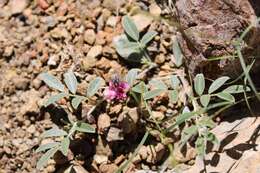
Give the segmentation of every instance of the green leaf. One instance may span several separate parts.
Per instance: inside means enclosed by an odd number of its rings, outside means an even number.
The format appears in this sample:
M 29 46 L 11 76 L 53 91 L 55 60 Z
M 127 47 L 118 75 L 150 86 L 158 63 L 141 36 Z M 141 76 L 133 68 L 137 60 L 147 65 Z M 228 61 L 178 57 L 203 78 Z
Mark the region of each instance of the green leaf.
M 208 95 L 202 95 L 200 98 L 200 103 L 201 103 L 203 107 L 207 107 L 210 101 L 210 97 L 212 96 Z
M 95 133 L 95 128 L 94 128 L 90 125 L 86 123 L 80 122 L 78 122 L 76 128 L 74 129 L 81 132 L 90 133 Z
M 139 73 L 140 69 L 133 68 L 135 69 L 131 69 L 130 72 L 129 70 L 126 76 L 125 77 L 125 81 L 131 86 L 133 86 L 138 76 L 138 71 Z
M 66 85 L 70 91 L 71 93 L 75 94 L 76 92 L 78 83 L 76 77 L 72 71 L 70 69 L 68 72 L 64 74 L 64 80 Z
M 157 34 L 157 32 L 153 31 L 149 31 L 142 37 L 141 42 L 144 46 L 152 40 Z
M 211 104 L 207 107 L 207 111 L 211 110 L 216 108 L 225 106 L 230 105 L 230 102 L 226 101 L 221 102 L 212 104 Z
M 224 85 L 224 84 L 228 79 L 229 81 L 229 77 L 225 76 L 224 76 L 222 77 L 221 77 L 217 79 L 210 85 L 208 93 L 210 94 L 217 90 L 218 89 L 223 85 Z
M 36 153 L 44 151 L 51 148 L 57 147 L 60 143 L 58 142 L 51 142 L 53 143 L 48 143 L 40 146 L 36 149 L 35 153 L 36 151 Z
M 61 145 L 60 150 L 64 156 L 67 156 L 69 149 L 70 141 L 68 137 L 64 138 L 61 142 Z
M 215 124 L 213 120 L 209 117 L 203 117 L 199 122 L 198 124 L 202 127 L 206 127 L 211 128 L 215 127 Z
M 69 95 L 65 94 L 67 93 L 62 92 L 62 93 L 57 94 L 50 97 L 48 99 L 44 104 L 44 107 L 46 107 L 52 104 L 53 104 L 63 98 Z
M 197 113 L 191 112 L 187 112 L 183 113 L 176 118 L 176 123 L 174 124 L 180 125 L 181 124 L 192 117 L 192 116 L 196 114 Z
M 196 134 L 198 130 L 198 127 L 196 125 L 192 125 L 192 126 L 185 128 L 184 129 L 182 133 L 181 139 L 181 143 L 184 144 L 188 141 L 191 137 L 192 136 Z
M 153 80 L 149 81 L 149 85 L 153 87 L 154 88 L 158 89 L 167 90 L 168 89 L 164 82 L 160 80 L 155 79 L 151 79 Z
M 184 122 L 189 119 L 193 116 L 197 114 L 200 114 L 204 112 L 206 110 L 202 109 L 201 110 L 194 112 L 186 112 L 178 115 L 176 119 L 176 122 L 165 130 L 167 132 L 171 131 L 173 129 Z
M 128 35 L 129 36 L 136 41 L 140 40 L 139 39 L 139 32 L 135 24 L 130 18 L 131 17 L 125 16 L 122 19 L 122 24 L 125 31 Z
M 205 88 L 205 79 L 203 74 L 197 74 L 194 80 L 194 87 L 196 92 L 200 97 L 203 93 Z
M 54 76 L 47 73 L 41 73 L 40 76 L 41 79 L 50 87 L 58 90 L 63 92 L 64 90 L 65 92 L 65 88 L 64 85 L 60 82 L 62 81 L 60 81 L 55 77 Z
M 171 103 L 177 103 L 178 99 L 178 94 L 179 94 L 177 90 L 172 90 L 170 91 L 169 92 L 169 98 Z
M 172 75 L 170 78 L 170 83 L 172 88 L 174 89 L 178 89 L 179 85 L 180 85 L 180 81 L 177 76 L 178 75 Z
M 217 97 L 219 97 L 221 99 L 231 102 L 235 102 L 235 100 L 234 96 L 231 95 L 231 94 L 223 92 L 219 93 L 217 93 Z
M 243 93 L 244 91 L 244 86 L 242 85 L 233 85 L 231 86 L 230 86 L 227 88 L 223 90 L 223 92 L 230 93 L 230 94 Z M 246 92 L 248 92 L 252 90 L 250 88 L 246 86 Z
M 124 58 L 128 58 L 131 54 L 136 53 L 140 53 L 140 46 L 139 44 L 135 42 L 131 42 L 128 40 L 126 35 L 124 34 L 122 35 L 120 35 L 113 38 L 113 43 L 116 49 L 116 50 L 120 56 Z
M 63 136 L 68 135 L 66 134 L 68 133 L 63 130 L 59 129 L 56 127 L 53 128 L 48 130 L 42 133 L 44 134 L 40 135 L 44 138 L 51 137 Z
M 137 93 L 143 93 L 148 92 L 147 86 L 146 86 L 144 82 L 141 82 L 139 83 L 132 88 L 132 92 L 133 91 Z
M 90 97 L 96 94 L 99 89 L 101 88 L 104 83 L 104 80 L 100 77 L 98 77 L 96 78 L 90 82 L 90 83 L 87 90 L 87 96 Z
M 163 89 L 155 89 L 144 93 L 143 98 L 145 100 L 147 100 L 155 97 L 158 96 L 164 92 L 166 91 Z
M 54 147 L 56 148 L 53 148 L 49 150 L 44 154 L 42 156 L 37 163 L 36 168 L 39 169 L 40 169 L 47 164 L 48 160 L 50 160 L 51 157 L 58 151 L 58 147 Z
M 173 39 L 173 49 L 174 61 L 176 62 L 174 62 L 177 67 L 180 67 L 182 65 L 183 61 L 183 55 L 181 50 L 176 36 L 174 36 Z
M 85 100 L 85 97 L 81 96 L 75 96 L 72 100 L 72 102 L 71 103 L 73 108 L 76 109 L 77 109 L 81 102 Z
M 208 132 L 207 136 L 207 140 L 211 142 L 216 145 L 220 144 L 219 143 L 219 142 L 217 138 L 213 133 L 209 132 Z
M 205 137 L 199 136 L 196 141 L 195 144 L 198 155 L 202 156 L 205 155 L 205 150 L 206 148 L 204 138 Z

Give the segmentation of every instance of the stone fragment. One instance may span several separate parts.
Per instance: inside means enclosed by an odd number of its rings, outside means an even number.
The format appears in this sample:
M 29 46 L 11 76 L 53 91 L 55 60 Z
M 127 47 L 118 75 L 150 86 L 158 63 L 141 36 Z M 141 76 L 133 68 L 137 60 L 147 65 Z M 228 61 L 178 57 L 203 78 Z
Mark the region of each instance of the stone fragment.
M 45 16 L 47 17 L 43 17 L 41 18 L 41 22 L 43 22 L 48 28 L 52 28 L 57 25 L 58 21 L 55 17 L 51 16 Z
M 94 157 L 95 162 L 98 164 L 107 163 L 108 159 L 108 156 L 106 155 L 95 154 Z
M 98 123 L 97 121 L 98 125 L 97 123 L 98 127 L 98 131 L 102 133 L 104 132 L 102 131 L 105 131 L 110 125 L 110 121 L 111 121 L 109 116 L 105 113 L 101 114 L 100 114 L 98 118 Z
M 161 12 L 161 8 L 155 3 L 152 3 L 149 7 L 149 11 L 152 15 L 156 16 L 160 16 Z
M 109 130 L 108 135 L 107 133 L 107 138 L 106 138 L 108 142 L 117 141 L 123 140 L 124 138 L 122 134 L 122 130 L 118 128 L 114 127 L 111 127 Z
M 28 86 L 30 81 L 29 80 L 29 79 L 22 77 L 16 76 L 18 77 L 16 77 L 12 80 L 14 84 L 17 89 L 26 90 Z
M 11 3 L 11 13 L 13 14 L 22 13 L 25 8 L 27 7 L 28 3 L 28 1 L 26 0 L 11 0 L 10 5 Z
M 188 143 L 187 146 L 187 148 L 185 153 L 182 152 L 182 148 L 179 146 L 181 145 L 176 143 L 176 145 L 174 145 L 174 149 L 173 154 L 176 161 L 180 163 L 184 163 L 191 160 L 195 158 L 197 153 L 196 152 L 195 148 L 191 147 Z
M 113 164 L 104 164 L 100 165 L 99 170 L 101 173 L 112 173 L 116 172 L 116 171 L 118 168 L 118 166 L 112 163 Z
M 7 47 L 6 47 L 4 51 L 3 56 L 9 57 L 13 54 L 14 50 L 14 47 L 13 46 L 9 46 Z
M 102 54 L 102 46 L 98 45 L 97 46 L 93 46 L 89 51 L 86 58 L 96 58 Z
M 123 130 L 124 133 L 127 134 L 134 132 L 136 130 L 137 124 L 139 117 L 137 110 L 137 108 L 130 108 L 132 109 L 128 109 L 124 111 L 120 114 L 118 118 L 118 122 L 120 126 Z
M 164 113 L 163 113 L 160 111 L 152 111 L 152 115 L 154 119 L 159 121 L 164 119 L 165 116 Z
M 112 11 L 114 11 L 118 9 L 127 2 L 124 1 L 126 0 L 104 0 L 102 5 L 106 8 Z
M 110 16 L 107 21 L 106 24 L 107 26 L 114 27 L 116 26 L 118 19 L 117 21 L 117 17 L 113 16 Z
M 59 61 L 59 56 L 57 55 L 53 55 L 51 56 L 50 56 L 47 62 L 48 65 L 51 66 L 57 66 Z
M 250 117 L 243 118 L 233 121 L 222 122 L 222 123 L 214 128 L 211 132 L 216 135 L 217 139 L 220 141 L 220 145 L 213 148 L 214 151 L 209 153 L 204 158 L 209 161 L 206 166 L 208 172 L 227 172 L 238 173 L 243 172 L 254 173 L 258 173 L 260 169 L 259 164 L 260 166 L 260 139 L 259 135 L 255 137 L 259 132 L 258 130 L 260 122 L 260 118 Z M 199 172 L 204 169 L 205 166 L 203 162 L 200 157 L 196 157 L 195 163 L 190 169 L 181 172 L 186 173 L 190 173 Z M 252 141 L 252 136 L 255 136 Z
M 89 44 L 92 45 L 93 45 L 96 39 L 96 35 L 94 30 L 93 29 L 89 29 L 85 31 L 84 34 L 84 41 Z
M 37 0 L 37 4 L 40 5 L 38 6 L 44 10 L 46 10 L 49 6 L 48 2 L 45 0 Z
M 63 28 L 57 27 L 51 31 L 51 36 L 54 38 L 60 38 L 58 39 L 62 38 L 66 38 L 67 39 L 71 37 L 70 34 L 66 29 L 67 28 Z
M 59 16 L 63 16 L 67 13 L 68 9 L 68 4 L 66 2 L 62 2 L 57 11 L 57 15 Z
M 144 31 L 145 27 L 146 28 L 152 23 L 153 19 L 152 17 L 141 13 L 139 13 L 133 16 L 132 17 L 132 18 L 134 22 L 137 27 L 138 31 L 140 32 Z
M 73 169 L 75 172 L 76 173 L 89 173 L 87 170 L 80 165 L 75 165 L 74 164 Z

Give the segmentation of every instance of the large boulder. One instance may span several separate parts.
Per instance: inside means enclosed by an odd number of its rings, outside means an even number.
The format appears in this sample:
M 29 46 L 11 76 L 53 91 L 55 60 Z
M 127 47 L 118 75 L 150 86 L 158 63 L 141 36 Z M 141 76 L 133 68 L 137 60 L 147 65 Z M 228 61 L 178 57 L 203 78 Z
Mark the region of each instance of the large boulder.
M 247 62 L 250 63 L 251 56 L 260 55 L 260 27 L 256 24 L 257 17 L 260 13 L 260 2 L 257 0 L 176 0 L 175 5 L 175 12 L 173 12 L 180 25 L 179 29 L 181 34 L 178 37 L 184 54 L 186 58 L 189 69 L 192 74 L 202 71 L 209 77 L 218 77 L 216 76 L 227 74 L 235 77 L 242 72 L 241 67 L 237 58 L 234 60 L 228 59 L 224 59 L 217 61 L 208 61 L 208 59 L 214 57 L 231 56 L 235 54 L 234 43 L 248 26 L 251 24 L 255 24 L 255 26 L 248 35 L 244 41 L 242 49 L 244 55 Z

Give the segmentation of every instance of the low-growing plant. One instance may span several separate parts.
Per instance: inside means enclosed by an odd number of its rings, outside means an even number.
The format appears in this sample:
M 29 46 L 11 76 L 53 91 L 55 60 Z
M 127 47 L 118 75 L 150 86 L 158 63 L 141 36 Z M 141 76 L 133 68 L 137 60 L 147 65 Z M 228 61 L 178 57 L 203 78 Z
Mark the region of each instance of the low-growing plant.
M 237 80 L 227 83 L 231 79 L 227 76 L 222 76 L 211 82 L 207 90 L 205 78 L 203 74 L 197 74 L 193 81 L 187 82 L 186 77 L 182 74 L 174 72 L 168 76 L 161 78 L 159 77 L 148 80 L 148 82 L 143 81 L 141 74 L 145 71 L 136 68 L 130 69 L 122 81 L 118 76 L 113 77 L 105 88 L 102 95 L 99 91 L 105 84 L 104 80 L 100 77 L 95 78 L 89 84 L 85 95 L 77 95 L 77 89 L 78 83 L 75 74 L 70 70 L 63 75 L 65 85 L 55 77 L 47 73 L 40 74 L 42 79 L 49 87 L 58 91 L 59 93 L 52 96 L 44 103 L 45 108 L 51 104 L 55 104 L 60 100 L 64 98 L 70 101 L 72 108 L 76 110 L 81 103 L 87 101 L 91 101 L 94 95 L 98 96 L 97 100 L 117 103 L 121 101 L 128 101 L 131 99 L 135 100 L 136 106 L 142 109 L 141 112 L 147 112 L 147 116 L 142 117 L 146 124 L 146 132 L 132 156 L 119 167 L 117 173 L 121 172 L 127 169 L 130 163 L 146 140 L 153 129 L 159 131 L 161 142 L 164 142 L 169 135 L 181 125 L 186 124 L 182 130 L 180 144 L 184 145 L 193 137 L 195 137 L 195 145 L 198 155 L 205 156 L 208 141 L 214 144 L 219 143 L 215 135 L 210 131 L 215 125 L 213 118 L 221 111 L 241 101 L 236 101 L 235 94 L 244 94 L 252 90 L 256 92 L 252 85 L 248 72 L 251 66 L 247 66 L 243 65 L 243 69 L 248 73 L 244 73 L 245 81 L 243 85 L 234 84 Z M 122 24 L 126 33 L 117 37 L 113 40 L 118 54 L 127 59 L 152 64 L 151 60 L 147 53 L 146 46 L 154 37 L 157 33 L 154 31 L 149 31 L 141 38 L 136 26 L 128 16 L 122 17 Z M 58 142 L 46 144 L 39 147 L 36 152 L 46 151 L 37 163 L 37 168 L 43 167 L 52 156 L 58 151 L 66 156 L 68 154 L 70 142 L 73 138 L 74 134 L 78 132 L 91 133 L 95 133 L 96 130 L 90 125 L 81 121 L 75 121 L 70 119 L 65 128 L 60 129 L 56 126 L 46 131 L 42 134 L 42 138 L 56 137 Z M 173 105 L 182 105 L 177 109 L 178 113 L 169 117 L 165 120 L 158 120 L 154 118 L 153 113 L 152 101 L 160 99 L 160 97 L 167 97 L 169 103 Z M 177 37 L 172 37 L 173 45 L 172 50 L 174 57 L 174 63 L 177 68 L 182 67 L 184 59 Z M 167 143 L 170 152 L 173 150 L 172 144 Z M 238 47 L 238 58 L 242 56 Z M 185 96 L 185 102 L 180 98 Z M 247 80 L 251 87 L 247 86 Z
M 141 35 L 138 30 L 137 27 L 133 21 L 128 16 L 124 16 L 122 19 L 122 25 L 124 29 L 125 33 L 114 38 L 114 44 L 117 51 L 119 55 L 128 60 L 146 63 L 151 63 L 151 60 L 147 52 L 146 47 L 149 42 L 157 35 L 157 32 L 153 31 L 149 31 L 146 33 L 141 37 L 140 38 Z
M 88 100 L 97 93 L 100 88 L 104 85 L 104 81 L 102 78 L 98 77 L 91 81 L 88 86 L 86 95 L 84 96 L 78 95 L 76 94 L 78 83 L 77 79 L 73 72 L 70 70 L 64 74 L 64 80 L 65 86 L 62 82 L 52 75 L 48 73 L 42 73 L 40 76 L 43 81 L 50 87 L 58 91 L 59 93 L 52 96 L 45 102 L 44 106 L 46 107 L 52 104 L 56 104 L 56 102 L 64 98 L 70 99 L 72 107 L 76 110 L 81 102 Z M 42 168 L 47 162 L 57 151 L 61 151 L 67 157 L 70 141 L 73 137 L 74 133 L 78 132 L 91 133 L 95 133 L 95 128 L 88 124 L 80 121 L 73 121 L 70 117 L 68 121 L 66 126 L 66 130 L 60 129 L 56 126 L 44 132 L 41 136 L 43 138 L 57 137 L 62 140 L 56 142 L 45 144 L 39 147 L 36 152 L 46 151 L 46 153 L 41 157 L 37 163 L 37 168 Z
M 197 96 L 188 95 L 194 111 L 190 111 L 190 108 L 183 106 L 183 112 L 176 116 L 176 122 L 174 123 L 166 129 L 161 131 L 165 136 L 175 128 L 176 128 L 183 123 L 190 121 L 191 122 L 195 122 L 194 125 L 184 128 L 181 141 L 184 145 L 189 138 L 195 135 L 199 134 L 199 135 L 196 141 L 196 146 L 198 154 L 204 154 L 207 140 L 216 144 L 217 142 L 215 135 L 210 132 L 210 129 L 214 127 L 214 122 L 207 113 L 208 111 L 216 108 L 234 104 L 235 102 L 235 97 L 232 95 L 235 94 L 244 93 L 244 85 L 234 85 L 228 86 L 223 89 L 222 88 L 229 79 L 229 77 L 225 76 L 219 78 L 213 81 L 209 88 L 207 92 L 205 92 L 205 79 L 203 74 L 197 74 L 194 80 L 194 90 Z M 152 79 L 148 85 L 141 81 L 131 88 L 131 91 L 136 98 L 138 93 L 140 98 L 142 99 L 137 102 L 143 103 L 149 112 L 152 118 L 152 113 L 149 107 L 148 101 L 152 99 L 165 93 L 168 95 L 169 101 L 173 103 L 177 103 L 179 99 L 179 91 L 182 84 L 177 75 L 173 75 L 169 77 L 170 82 L 170 86 L 167 86 L 162 80 L 158 80 Z M 158 130 L 162 129 L 159 124 L 157 124 Z M 246 87 L 246 91 L 250 91 L 250 87 Z M 202 140 L 204 141 L 202 144 Z

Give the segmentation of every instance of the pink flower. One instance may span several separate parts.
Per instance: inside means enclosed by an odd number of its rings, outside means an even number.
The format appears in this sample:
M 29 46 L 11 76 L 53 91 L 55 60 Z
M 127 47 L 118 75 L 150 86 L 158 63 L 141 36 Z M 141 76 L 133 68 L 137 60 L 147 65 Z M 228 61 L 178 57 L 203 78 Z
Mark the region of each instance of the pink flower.
M 126 82 L 120 81 L 118 77 L 116 77 L 109 82 L 109 86 L 105 89 L 104 94 L 105 99 L 110 101 L 115 100 L 119 101 L 121 100 L 125 100 L 127 98 L 127 94 L 126 94 L 128 91 L 130 87 L 128 83 Z

